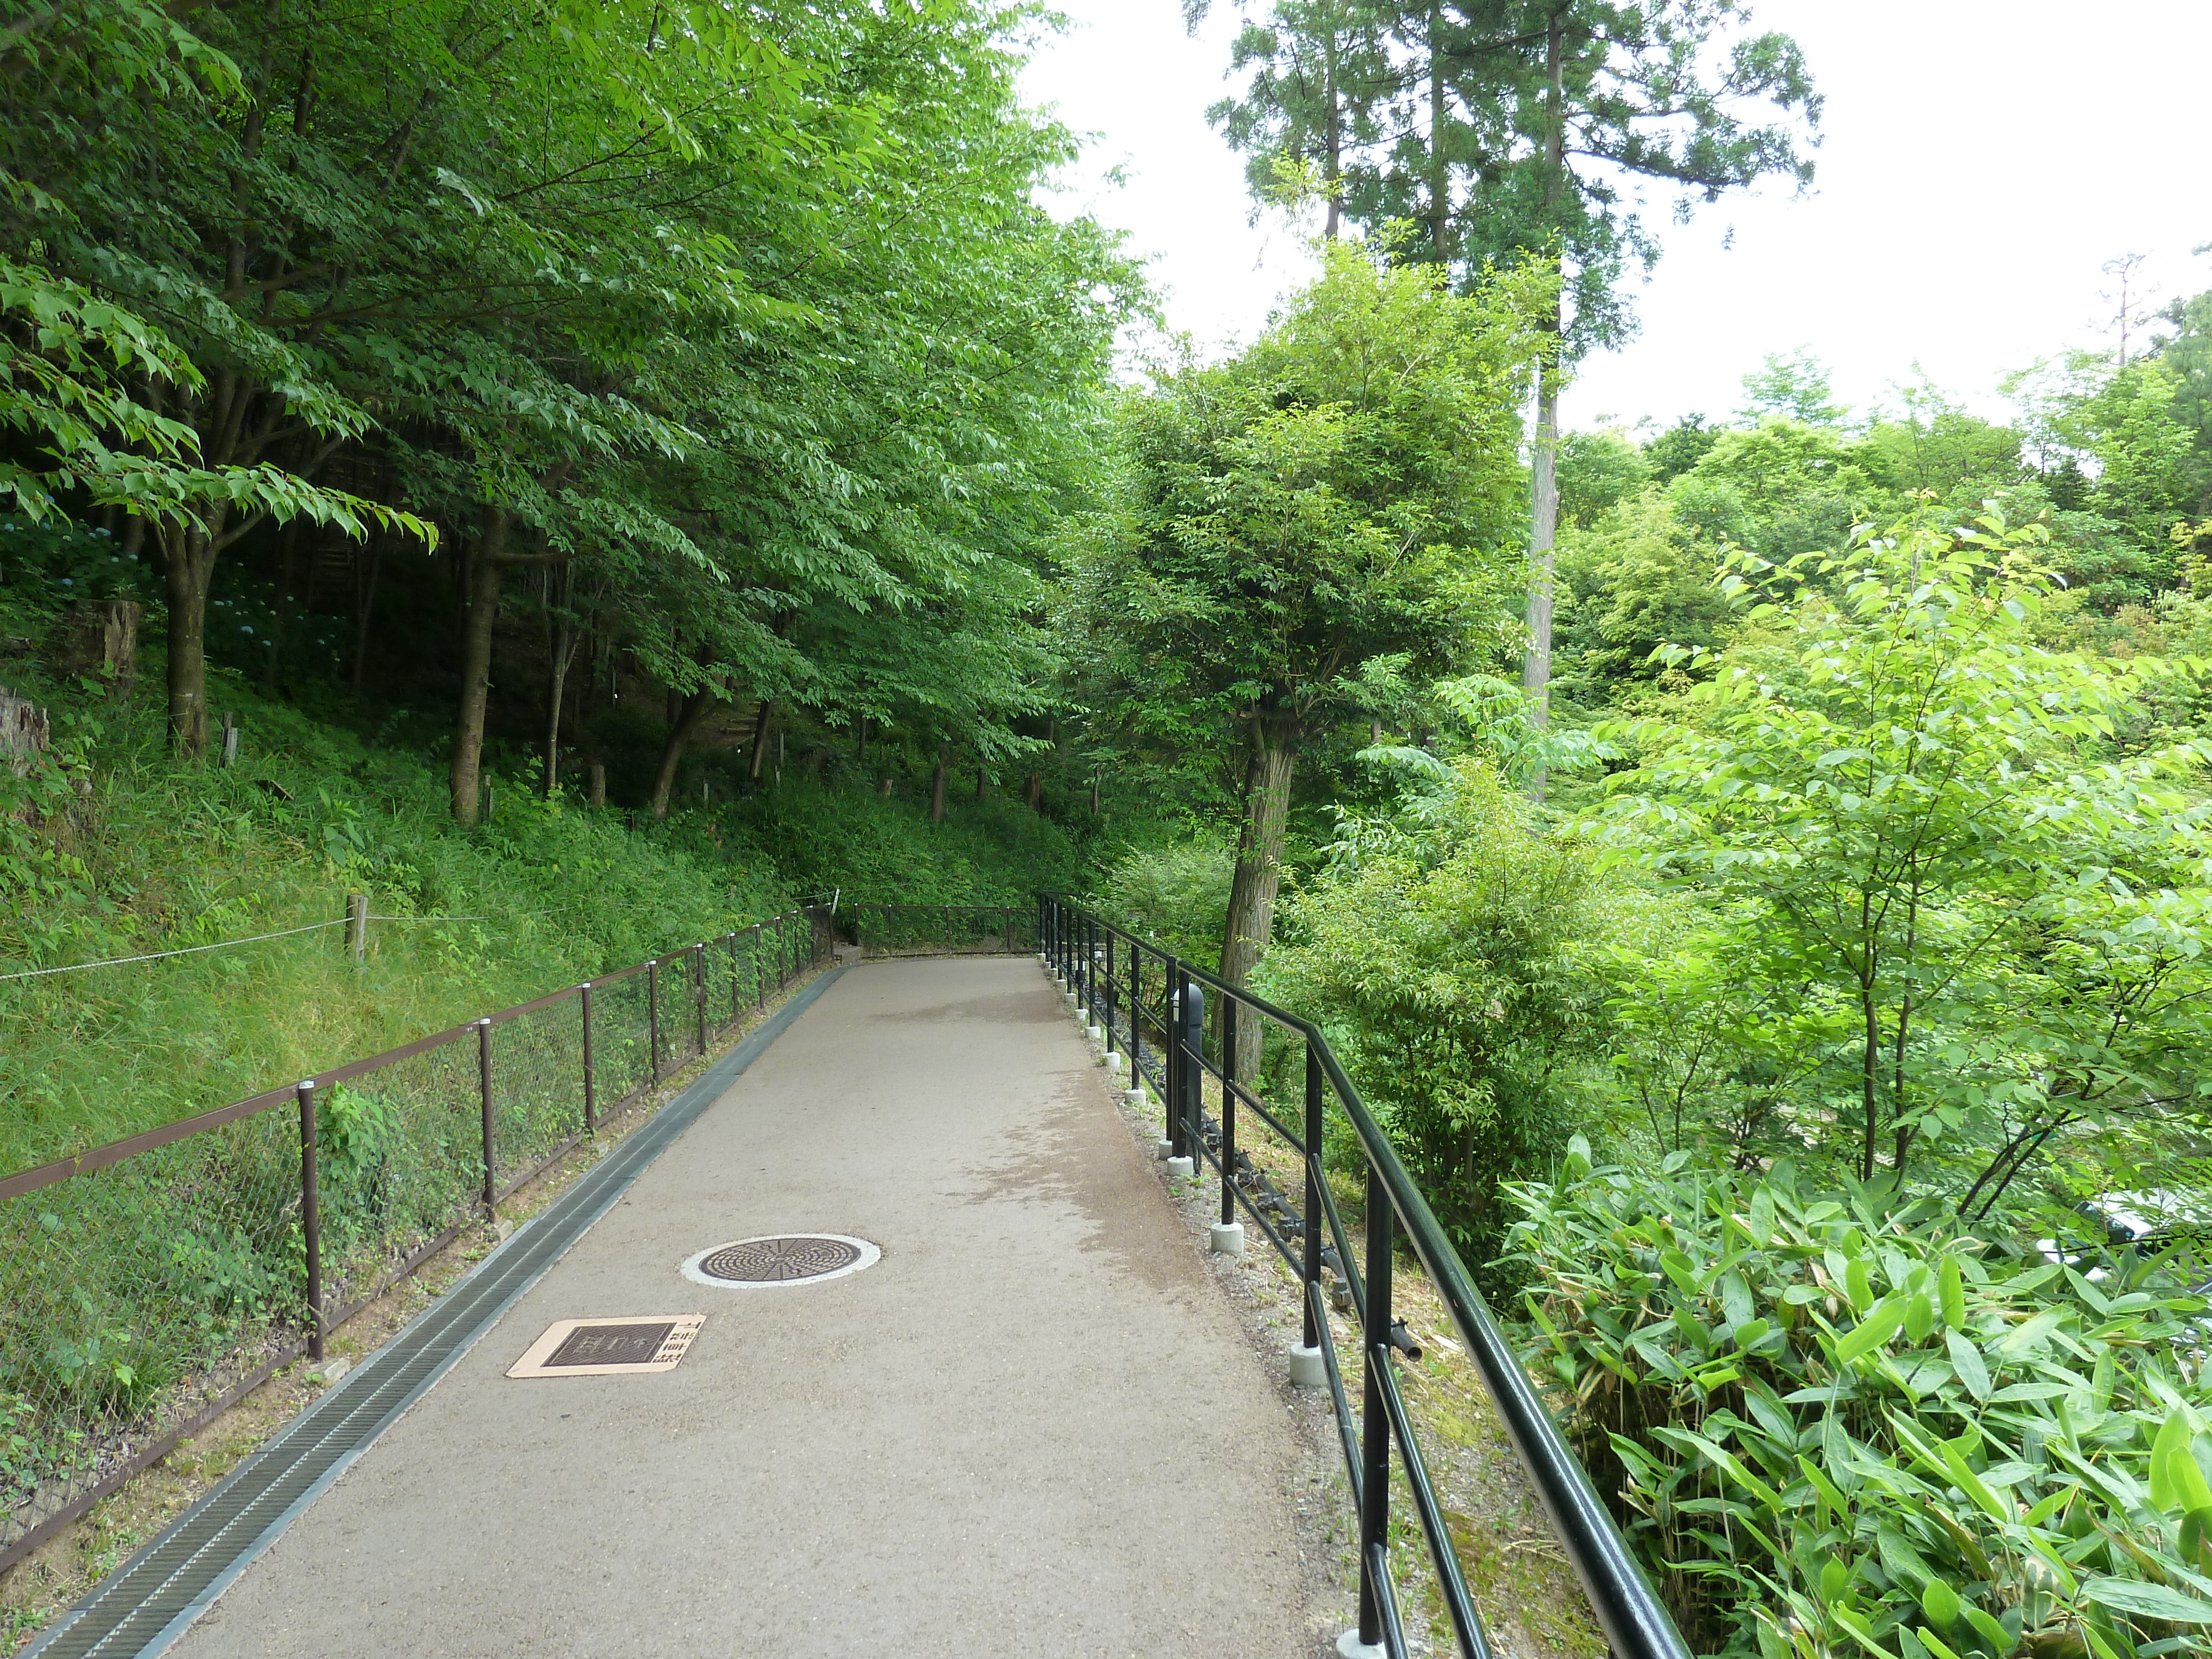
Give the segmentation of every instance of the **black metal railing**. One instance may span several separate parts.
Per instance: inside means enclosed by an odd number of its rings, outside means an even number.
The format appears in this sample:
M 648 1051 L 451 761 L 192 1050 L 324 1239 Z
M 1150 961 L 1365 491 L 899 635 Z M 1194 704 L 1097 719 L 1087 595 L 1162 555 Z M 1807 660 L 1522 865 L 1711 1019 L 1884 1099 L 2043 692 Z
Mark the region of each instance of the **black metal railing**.
M 1219 1176 L 1221 1223 L 1233 1224 L 1240 1206 L 1300 1280 L 1304 1293 L 1303 1345 L 1292 1359 L 1320 1371 L 1329 1389 L 1359 1519 L 1359 1640 L 1402 1659 L 1408 1650 L 1391 1571 L 1389 1524 L 1394 1445 L 1462 1652 L 1469 1659 L 1489 1659 L 1490 1650 L 1399 1387 L 1398 1358 L 1419 1359 L 1420 1350 L 1393 1310 L 1391 1267 L 1401 1232 L 1451 1315 L 1617 1659 L 1689 1659 L 1683 1640 L 1432 1212 L 1320 1031 L 1311 1024 L 1178 958 L 1060 896 L 1041 895 L 1036 915 L 1041 952 L 1088 1022 L 1164 1103 L 1166 1154 Z M 1332 1102 L 1354 1132 L 1365 1176 L 1365 1267 L 1363 1274 L 1322 1164 L 1327 1114 Z M 1294 1204 L 1238 1144 L 1240 1112 L 1249 1113 L 1295 1152 L 1304 1169 L 1303 1204 Z M 1332 1298 L 1355 1317 L 1361 1340 L 1361 1413 L 1356 1424 L 1328 1316 Z M 1206 1079 L 1217 1085 L 1218 1120 L 1204 1109 Z M 1295 1112 L 1280 1103 L 1292 1091 L 1299 1097 Z

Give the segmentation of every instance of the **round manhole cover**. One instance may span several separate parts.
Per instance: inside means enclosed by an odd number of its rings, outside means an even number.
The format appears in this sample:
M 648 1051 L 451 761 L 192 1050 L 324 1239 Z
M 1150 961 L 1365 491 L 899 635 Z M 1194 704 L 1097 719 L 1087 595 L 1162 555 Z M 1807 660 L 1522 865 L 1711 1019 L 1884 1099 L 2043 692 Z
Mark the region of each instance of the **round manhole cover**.
M 683 1275 L 695 1283 L 718 1288 L 750 1289 L 817 1283 L 856 1273 L 873 1265 L 881 1256 L 878 1247 L 866 1240 L 838 1235 L 809 1233 L 758 1237 L 720 1244 L 696 1254 L 682 1265 Z

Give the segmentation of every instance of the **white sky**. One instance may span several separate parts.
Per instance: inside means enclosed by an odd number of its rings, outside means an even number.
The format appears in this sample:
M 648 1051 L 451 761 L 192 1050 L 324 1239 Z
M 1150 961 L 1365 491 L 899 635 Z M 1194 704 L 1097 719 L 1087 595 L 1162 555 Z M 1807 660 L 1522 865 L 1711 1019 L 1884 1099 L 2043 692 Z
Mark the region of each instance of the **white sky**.
M 1771 185 L 1703 208 L 1689 228 L 1667 223 L 1667 198 L 1654 204 L 1665 252 L 1650 282 L 1632 288 L 1643 332 L 1622 351 L 1592 357 L 1567 397 L 1567 423 L 1726 416 L 1741 403 L 1740 378 L 1767 353 L 1808 346 L 1832 366 L 1839 398 L 1863 409 L 1920 366 L 1939 385 L 1991 415 L 2003 413 L 1997 378 L 2071 345 L 2105 345 L 2112 283 L 2100 266 L 2124 252 L 2148 254 L 2143 275 L 2166 299 L 2212 287 L 2212 259 L 2190 252 L 2212 238 L 2202 73 L 2212 57 L 2212 0 L 2117 0 L 2093 8 L 2052 0 L 1759 0 L 1754 25 L 1796 35 L 1827 100 L 1816 185 L 1808 197 Z M 1028 96 L 1097 137 L 1061 200 L 1130 231 L 1134 249 L 1154 255 L 1170 325 L 1209 346 L 1251 337 L 1276 297 L 1310 268 L 1297 234 L 1280 221 L 1251 228 L 1241 161 L 1204 121 L 1204 106 L 1223 94 L 1236 0 L 1220 0 L 1196 40 L 1185 35 L 1177 0 L 1056 0 L 1074 27 L 1043 47 L 1024 81 Z M 1127 173 L 1119 188 L 1103 179 L 1115 166 Z

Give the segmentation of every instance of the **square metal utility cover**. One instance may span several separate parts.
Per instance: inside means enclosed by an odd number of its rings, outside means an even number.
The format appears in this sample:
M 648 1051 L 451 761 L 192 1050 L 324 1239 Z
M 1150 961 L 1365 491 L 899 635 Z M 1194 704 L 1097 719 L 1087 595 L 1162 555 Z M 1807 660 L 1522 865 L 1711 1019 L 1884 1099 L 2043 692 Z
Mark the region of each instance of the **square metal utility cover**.
M 704 1323 L 705 1316 L 696 1314 L 563 1320 L 551 1324 L 506 1374 L 512 1378 L 610 1375 L 665 1371 L 674 1369 Z

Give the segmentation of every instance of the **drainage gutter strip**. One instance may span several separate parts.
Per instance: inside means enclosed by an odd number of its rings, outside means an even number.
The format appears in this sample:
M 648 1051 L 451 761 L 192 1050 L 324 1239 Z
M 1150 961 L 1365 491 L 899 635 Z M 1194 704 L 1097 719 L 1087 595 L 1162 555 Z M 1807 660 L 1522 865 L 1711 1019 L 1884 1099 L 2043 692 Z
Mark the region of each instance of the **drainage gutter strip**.
M 374 1355 L 362 1363 L 88 1595 L 24 1651 L 24 1659 L 152 1659 L 182 1635 L 259 1554 L 594 1224 L 630 1185 L 843 971 L 833 967 L 808 986 L 532 1220 L 520 1228 Z

